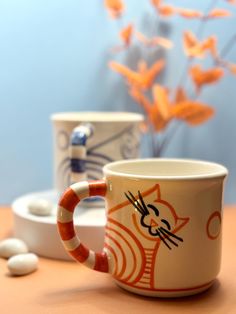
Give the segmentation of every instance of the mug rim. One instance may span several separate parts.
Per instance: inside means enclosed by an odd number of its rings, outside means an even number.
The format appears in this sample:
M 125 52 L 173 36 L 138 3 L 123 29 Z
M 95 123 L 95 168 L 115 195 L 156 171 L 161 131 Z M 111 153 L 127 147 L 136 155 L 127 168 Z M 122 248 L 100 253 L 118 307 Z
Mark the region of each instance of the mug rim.
M 144 120 L 144 116 L 140 113 L 121 111 L 87 111 L 75 112 L 70 111 L 72 112 L 61 112 L 55 113 L 51 115 L 51 120 L 57 122 L 100 122 L 104 123 L 106 122 L 110 123 L 121 122 L 140 122 Z
M 136 159 L 122 160 L 113 162 L 106 164 L 103 168 L 103 172 L 105 176 L 110 175 L 127 178 L 134 179 L 162 180 L 187 180 L 202 179 L 223 178 L 228 175 L 228 169 L 224 166 L 222 164 L 210 161 L 197 159 L 173 158 L 146 158 L 142 159 Z M 119 170 L 119 167 L 133 165 L 139 166 L 144 165 L 150 163 L 150 162 L 154 164 L 161 164 L 171 165 L 175 164 L 183 167 L 183 165 L 194 166 L 199 166 L 206 171 L 202 171 L 198 173 L 186 174 L 173 174 L 152 174 L 148 175 L 144 174 L 138 174 L 128 173 L 123 170 Z M 154 170 L 154 167 L 151 169 Z M 208 171 L 205 170 L 208 169 Z

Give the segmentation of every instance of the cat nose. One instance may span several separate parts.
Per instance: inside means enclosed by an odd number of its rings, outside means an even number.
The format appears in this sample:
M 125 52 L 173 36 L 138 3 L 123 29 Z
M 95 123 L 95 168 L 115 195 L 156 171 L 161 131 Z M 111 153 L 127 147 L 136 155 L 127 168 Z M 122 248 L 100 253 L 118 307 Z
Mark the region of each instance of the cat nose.
M 158 225 L 158 224 L 155 220 L 151 219 L 151 227 L 157 227 Z

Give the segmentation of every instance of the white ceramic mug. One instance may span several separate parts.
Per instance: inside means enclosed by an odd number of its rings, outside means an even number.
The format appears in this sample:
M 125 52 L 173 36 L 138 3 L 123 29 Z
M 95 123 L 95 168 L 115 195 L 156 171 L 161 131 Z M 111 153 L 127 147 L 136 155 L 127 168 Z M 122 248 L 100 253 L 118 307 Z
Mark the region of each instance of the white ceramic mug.
M 106 163 L 123 159 L 135 158 L 139 157 L 140 135 L 140 124 L 144 118 L 141 114 L 125 112 L 65 112 L 63 113 L 56 113 L 52 115 L 54 144 L 54 183 L 56 190 L 61 192 L 72 183 L 87 179 L 92 180 L 102 178 L 102 168 Z
M 210 287 L 214 281 L 220 269 L 222 228 L 222 200 L 224 179 L 227 174 L 227 170 L 224 166 L 214 163 L 204 161 L 177 159 L 152 159 L 120 161 L 108 164 L 104 168 L 104 180 L 91 182 L 81 182 L 73 185 L 63 194 L 58 207 L 58 229 L 65 248 L 74 259 L 95 270 L 111 273 L 118 285 L 134 293 L 150 296 L 171 297 L 184 296 L 200 292 Z M 95 195 L 104 196 L 106 203 L 106 210 L 107 222 L 105 232 L 104 248 L 102 252 L 96 253 L 90 250 L 80 242 L 73 225 L 73 210 L 80 200 Z

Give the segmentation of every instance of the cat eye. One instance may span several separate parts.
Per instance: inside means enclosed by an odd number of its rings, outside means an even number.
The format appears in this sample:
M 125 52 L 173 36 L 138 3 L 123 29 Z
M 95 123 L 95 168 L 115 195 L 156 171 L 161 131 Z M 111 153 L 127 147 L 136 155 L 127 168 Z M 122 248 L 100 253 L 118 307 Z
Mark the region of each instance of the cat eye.
M 147 207 L 150 208 L 155 212 L 156 216 L 159 216 L 159 211 L 154 205 L 150 204 L 148 204 Z
M 161 219 L 161 223 L 162 221 L 167 227 L 169 231 L 171 229 L 170 225 L 168 221 L 164 219 Z

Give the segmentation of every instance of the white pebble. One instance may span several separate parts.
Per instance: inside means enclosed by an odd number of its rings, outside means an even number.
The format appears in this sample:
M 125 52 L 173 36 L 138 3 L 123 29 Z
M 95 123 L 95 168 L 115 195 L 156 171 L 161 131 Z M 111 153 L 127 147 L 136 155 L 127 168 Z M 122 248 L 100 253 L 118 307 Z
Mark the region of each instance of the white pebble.
M 38 258 L 35 254 L 31 253 L 27 253 L 25 254 L 20 254 L 13 256 L 8 260 L 7 265 L 9 270 L 12 275 L 20 276 L 29 274 L 38 269 Z
M 28 209 L 31 214 L 39 216 L 47 216 L 51 215 L 53 208 L 53 203 L 45 199 L 33 199 L 35 200 L 31 200 L 28 204 Z
M 26 244 L 21 240 L 16 238 L 7 238 L 9 239 L 2 240 L 0 243 L 0 257 L 7 258 L 17 254 L 26 253 L 28 252 L 28 248 Z

